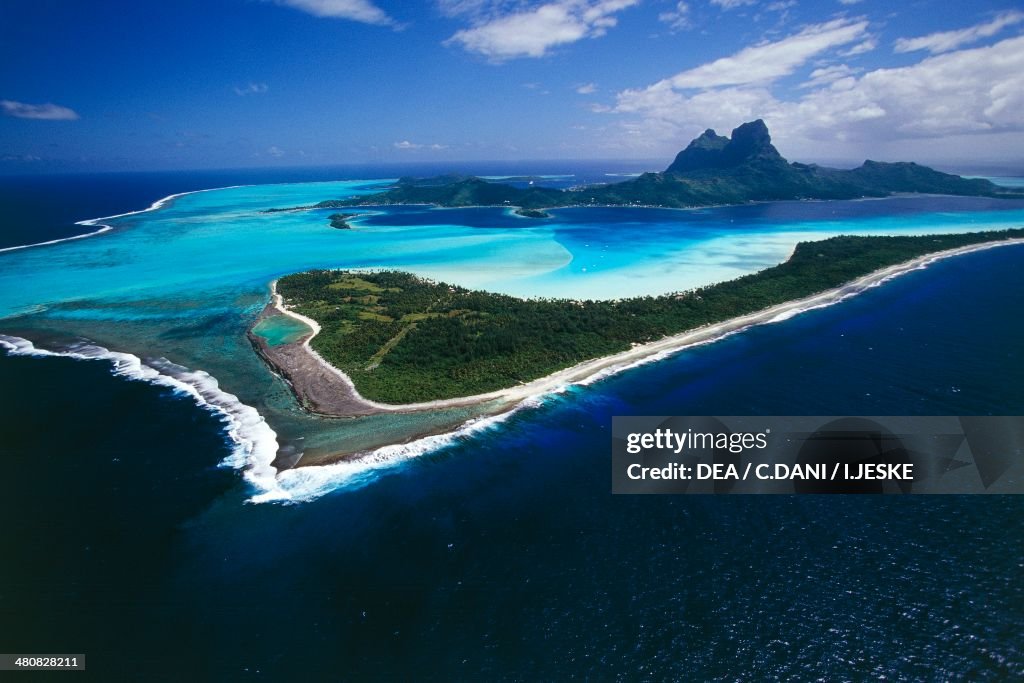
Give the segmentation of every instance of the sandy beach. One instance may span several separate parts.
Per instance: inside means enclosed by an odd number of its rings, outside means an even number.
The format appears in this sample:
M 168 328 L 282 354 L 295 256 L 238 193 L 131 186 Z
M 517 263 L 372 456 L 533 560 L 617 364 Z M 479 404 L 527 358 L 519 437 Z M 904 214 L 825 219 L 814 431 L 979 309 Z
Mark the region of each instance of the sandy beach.
M 528 399 L 560 390 L 568 385 L 588 383 L 646 362 L 654 361 L 696 345 L 706 344 L 756 325 L 780 321 L 805 311 L 834 304 L 900 275 L 924 267 L 938 260 L 981 250 L 1024 243 L 1023 239 L 1010 239 L 977 244 L 930 254 L 873 272 L 839 287 L 718 323 L 697 328 L 652 342 L 637 345 L 627 351 L 587 361 L 524 384 L 484 394 L 434 401 L 396 405 L 375 402 L 361 396 L 348 376 L 324 360 L 309 344 L 321 328 L 317 322 L 288 308 L 276 288 L 276 280 L 271 285 L 272 299 L 259 318 L 281 313 L 302 322 L 313 331 L 294 343 L 270 346 L 260 336 L 250 333 L 250 337 L 261 356 L 290 383 L 301 404 L 309 411 L 325 416 L 348 417 L 388 412 L 413 412 L 464 406 L 480 406 L 482 414 L 503 412 Z

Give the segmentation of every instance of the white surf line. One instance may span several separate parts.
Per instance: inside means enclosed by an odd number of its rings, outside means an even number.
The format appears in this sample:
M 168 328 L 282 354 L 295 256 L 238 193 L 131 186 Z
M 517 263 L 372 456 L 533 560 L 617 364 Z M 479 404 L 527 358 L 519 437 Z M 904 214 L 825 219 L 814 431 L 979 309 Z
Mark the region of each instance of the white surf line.
M 273 185 L 326 184 L 340 182 L 365 183 L 379 181 L 371 179 L 369 180 L 347 180 L 325 181 L 269 183 L 245 184 L 202 189 L 171 194 L 154 202 L 147 208 L 114 215 L 77 221 L 75 225 L 91 227 L 100 226 L 99 230 L 88 233 L 36 243 L 0 248 L 0 253 L 49 245 L 96 236 L 113 230 L 114 227 L 102 222 L 158 210 L 175 199 L 192 194 L 224 190 Z
M 278 450 L 277 435 L 256 409 L 241 402 L 236 396 L 221 389 L 213 376 L 203 371 L 193 371 L 164 360 L 145 362 L 133 354 L 111 351 L 98 345 L 82 343 L 63 351 L 53 351 L 35 346 L 30 340 L 0 333 L 0 347 L 12 356 L 55 357 L 110 362 L 112 375 L 165 387 L 193 399 L 198 406 L 217 415 L 226 426 L 227 437 L 232 444 L 232 451 L 219 465 L 241 471 L 244 479 L 254 490 L 247 502 L 291 504 L 310 501 L 359 480 L 360 476 L 389 468 L 489 428 L 511 416 L 518 408 L 530 405 L 530 401 L 499 415 L 468 420 L 450 432 L 423 437 L 407 443 L 384 446 L 361 454 L 357 458 L 327 465 L 278 470 L 272 466 Z
M 472 437 L 494 427 L 507 420 L 521 409 L 535 407 L 543 403 L 543 396 L 524 400 L 502 413 L 469 419 L 451 431 L 418 438 L 408 442 L 383 446 L 354 454 L 343 460 L 323 465 L 312 465 L 296 467 L 279 472 L 277 478 L 278 489 L 254 496 L 250 502 L 288 502 L 293 503 L 308 502 L 342 488 L 353 488 L 370 482 L 372 476 L 444 447 Z
M 13 251 L 35 247 L 50 245 L 68 241 L 92 237 L 109 231 L 113 229 L 111 226 L 104 225 L 98 230 L 89 233 L 85 233 L 65 238 L 61 238 L 42 242 L 3 248 L 0 248 L 0 253 Z M 76 225 L 85 224 L 82 222 L 77 222 Z
M 0 249 L 0 253 L 54 244 L 91 237 L 111 231 L 114 227 L 102 222 L 119 218 L 140 214 L 157 210 L 177 198 L 191 194 L 221 190 L 249 187 L 254 185 L 237 185 L 215 188 L 202 189 L 172 194 L 153 202 L 150 206 L 144 209 L 113 215 L 79 221 L 73 224 L 90 227 L 100 226 L 100 229 L 89 233 L 41 242 L 4 248 Z
M 145 362 L 133 354 L 111 351 L 101 346 L 84 343 L 76 345 L 64 351 L 52 351 L 37 347 L 31 341 L 18 337 L 0 334 L 0 348 L 4 348 L 11 356 L 65 357 L 77 360 L 101 360 L 110 362 L 112 375 L 172 388 L 176 393 L 191 397 L 199 407 L 214 412 L 226 426 L 227 435 L 232 444 L 232 452 L 219 464 L 242 471 L 243 478 L 256 489 L 255 499 L 289 502 L 289 494 L 280 488 L 277 481 L 277 470 L 272 465 L 278 450 L 277 435 L 255 408 L 241 402 L 236 396 L 221 389 L 216 379 L 205 371 L 190 370 L 164 360 Z

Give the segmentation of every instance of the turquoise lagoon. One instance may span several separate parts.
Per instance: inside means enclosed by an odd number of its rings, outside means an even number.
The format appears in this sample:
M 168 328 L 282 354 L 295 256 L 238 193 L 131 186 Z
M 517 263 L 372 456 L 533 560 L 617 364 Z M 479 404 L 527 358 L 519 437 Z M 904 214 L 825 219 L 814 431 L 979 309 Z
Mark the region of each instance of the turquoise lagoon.
M 308 325 L 294 318 L 284 315 L 272 315 L 261 320 L 252 328 L 252 332 L 265 340 L 269 346 L 278 346 L 296 342 L 312 331 Z
M 238 447 L 231 464 L 249 468 L 257 500 L 305 499 L 337 486 L 372 479 L 375 471 L 495 423 L 477 407 L 335 420 L 303 413 L 284 382 L 269 371 L 253 350 L 245 334 L 269 299 L 269 282 L 285 274 L 313 268 L 398 268 L 443 281 L 521 296 L 612 298 L 679 291 L 753 272 L 785 260 L 797 242 L 842 234 L 915 234 L 999 229 L 1024 226 L 1024 201 L 918 196 L 846 202 L 785 202 L 693 210 L 578 208 L 555 210 L 550 220 L 523 219 L 502 208 L 434 209 L 427 207 L 380 207 L 352 220 L 352 231 L 329 228 L 329 210 L 263 213 L 266 208 L 306 205 L 325 199 L 375 192 L 386 180 L 242 186 L 174 196 L 149 210 L 95 221 L 112 229 L 92 237 L 0 253 L 0 333 L 31 340 L 39 347 L 69 349 L 86 356 L 103 356 L 108 348 L 120 372 L 153 379 L 153 374 L 219 409 L 233 422 L 229 430 Z M 276 453 L 288 465 L 304 453 L 360 452 L 359 459 L 328 466 L 293 469 L 275 477 L 269 463 Z M 274 344 L 300 336 L 304 327 L 273 317 L 256 330 Z

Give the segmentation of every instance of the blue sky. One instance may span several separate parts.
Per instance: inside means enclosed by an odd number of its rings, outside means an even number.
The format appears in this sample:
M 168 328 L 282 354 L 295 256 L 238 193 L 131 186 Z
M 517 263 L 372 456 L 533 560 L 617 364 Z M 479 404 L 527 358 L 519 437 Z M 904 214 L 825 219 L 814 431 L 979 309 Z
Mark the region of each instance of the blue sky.
M 910 159 L 931 163 L 1024 161 L 1024 13 L 1014 1 L 884 3 L 876 0 L 444 0 L 429 2 L 378 0 L 220 0 L 160 2 L 5 0 L 0 6 L 0 171 L 13 172 L 44 168 L 124 170 L 426 161 L 578 158 L 667 159 L 708 126 L 722 133 L 751 118 L 766 118 L 780 151 L 794 160 Z

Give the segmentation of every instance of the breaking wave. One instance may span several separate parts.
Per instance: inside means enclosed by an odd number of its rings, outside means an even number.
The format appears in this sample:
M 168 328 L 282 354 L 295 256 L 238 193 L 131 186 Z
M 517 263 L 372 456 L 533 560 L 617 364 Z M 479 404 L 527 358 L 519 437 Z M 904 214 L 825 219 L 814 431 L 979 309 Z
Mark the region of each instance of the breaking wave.
M 35 243 L 0 248 L 0 253 L 54 244 L 96 236 L 113 230 L 113 226 L 102 222 L 115 219 L 158 210 L 171 201 L 185 195 L 244 187 L 243 184 L 218 188 L 203 189 L 172 194 L 155 201 L 148 208 L 114 215 L 78 221 L 74 225 L 90 227 L 98 227 L 99 229 L 87 233 Z
M 277 476 L 277 489 L 253 496 L 253 502 L 284 500 L 299 502 L 309 501 L 341 488 L 359 487 L 372 481 L 382 472 L 426 454 L 456 443 L 493 428 L 508 419 L 521 409 L 539 406 L 544 401 L 544 397 L 532 397 L 521 402 L 511 409 L 500 414 L 471 419 L 452 431 L 419 438 L 406 443 L 385 446 L 357 454 L 348 460 L 327 465 L 300 467 L 282 471 Z
M 182 395 L 188 395 L 201 407 L 215 413 L 227 425 L 227 436 L 233 445 L 232 453 L 220 464 L 242 470 L 244 478 L 261 491 L 268 492 L 276 489 L 276 469 L 271 465 L 278 450 L 277 436 L 256 409 L 243 403 L 234 395 L 220 389 L 217 380 L 209 373 L 191 370 L 162 359 L 145 362 L 133 354 L 111 351 L 95 344 L 77 343 L 57 352 L 36 347 L 31 341 L 18 337 L 0 335 L 0 345 L 11 355 L 43 357 L 65 357 L 81 360 L 103 360 L 111 363 L 114 375 L 167 387 Z
M 427 453 L 457 442 L 499 424 L 521 408 L 539 405 L 542 398 L 529 398 L 503 414 L 470 420 L 450 432 L 425 437 L 403 444 L 389 445 L 358 454 L 349 460 L 329 465 L 304 467 L 279 471 L 272 465 L 278 450 L 277 435 L 255 408 L 243 403 L 234 395 L 222 390 L 213 376 L 203 371 L 192 370 L 163 359 L 143 360 L 132 354 L 112 351 L 95 344 L 77 343 L 60 350 L 43 349 L 23 338 L 0 334 L 0 346 L 11 355 L 39 357 L 64 357 L 80 360 L 109 361 L 114 375 L 170 388 L 179 394 L 191 397 L 201 408 L 211 411 L 223 421 L 232 447 L 231 453 L 219 464 L 242 471 L 243 477 L 255 490 L 248 502 L 294 503 L 311 501 L 335 490 L 361 485 L 373 480 L 380 472 Z

